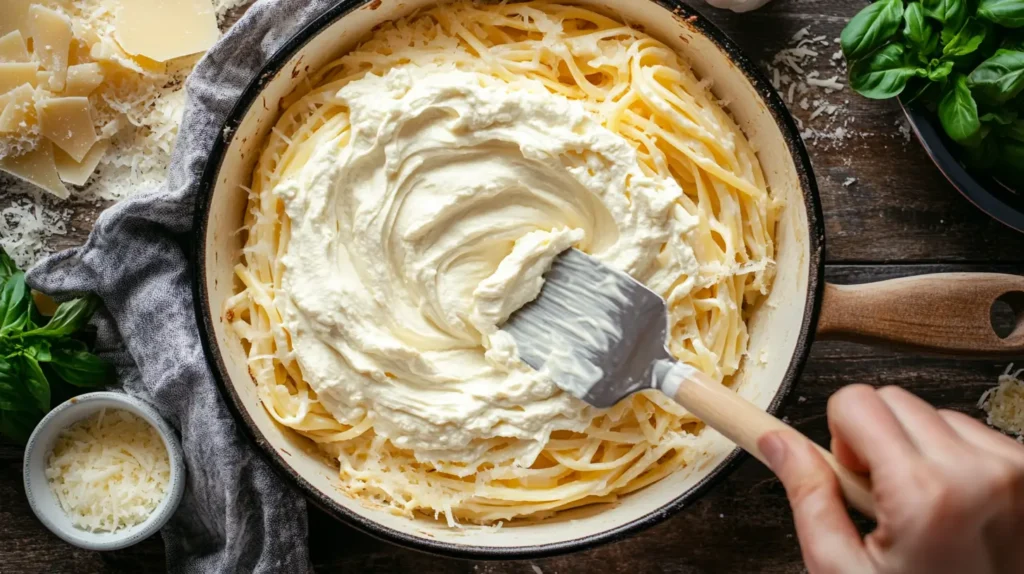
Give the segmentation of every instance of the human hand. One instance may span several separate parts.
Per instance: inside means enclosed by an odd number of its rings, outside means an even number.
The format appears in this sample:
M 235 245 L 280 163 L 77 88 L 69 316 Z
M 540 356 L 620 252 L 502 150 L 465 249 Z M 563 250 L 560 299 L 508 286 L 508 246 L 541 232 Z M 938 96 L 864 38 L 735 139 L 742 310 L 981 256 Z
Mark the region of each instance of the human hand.
M 759 447 L 787 490 L 805 563 L 811 574 L 834 573 L 881 573 L 975 574 L 1024 572 L 1024 446 L 959 412 L 938 411 L 911 393 L 892 386 L 877 390 L 864 384 L 842 388 L 827 403 L 833 453 L 841 464 L 856 472 L 870 474 L 878 527 L 862 539 L 848 514 L 834 473 L 809 441 L 793 432 L 771 432 L 760 438 Z

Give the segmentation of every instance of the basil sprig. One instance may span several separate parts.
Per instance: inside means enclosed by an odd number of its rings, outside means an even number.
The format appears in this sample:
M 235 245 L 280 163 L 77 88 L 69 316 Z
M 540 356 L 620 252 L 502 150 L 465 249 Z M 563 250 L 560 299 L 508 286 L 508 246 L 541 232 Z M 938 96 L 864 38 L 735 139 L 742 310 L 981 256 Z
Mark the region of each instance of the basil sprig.
M 1020 161 L 1024 142 L 1014 128 L 1024 110 L 1024 0 L 879 0 L 866 7 L 850 20 L 841 35 L 841 47 L 849 65 L 849 84 L 856 92 L 873 99 L 886 99 L 902 95 L 905 101 L 917 101 L 935 112 L 947 135 L 963 148 L 963 160 L 972 167 L 990 172 L 1012 185 L 1024 186 L 1024 164 Z
M 81 331 L 99 304 L 94 296 L 62 303 L 48 321 L 37 310 L 23 273 L 4 251 L 0 248 L 0 434 L 18 442 L 25 442 L 40 418 L 49 411 L 54 397 L 72 396 L 78 388 L 91 388 L 110 382 L 113 375 L 111 365 L 88 351 L 87 344 L 74 336 Z

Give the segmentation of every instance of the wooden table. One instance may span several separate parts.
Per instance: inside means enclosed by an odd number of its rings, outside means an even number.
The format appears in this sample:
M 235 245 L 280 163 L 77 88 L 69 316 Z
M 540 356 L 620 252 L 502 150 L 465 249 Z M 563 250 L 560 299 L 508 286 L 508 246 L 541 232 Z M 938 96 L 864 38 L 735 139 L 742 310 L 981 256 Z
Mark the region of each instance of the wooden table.
M 900 135 L 901 109 L 893 102 L 870 102 L 846 90 L 848 128 L 856 134 L 841 145 L 811 145 L 810 149 L 821 192 L 827 230 L 827 277 L 832 282 L 853 283 L 937 271 L 996 271 L 1024 274 L 1024 236 L 1004 227 L 977 211 L 945 181 L 916 142 Z M 523 562 L 466 562 L 430 556 L 382 542 L 339 523 L 313 508 L 309 517 L 313 562 L 320 571 L 448 573 L 518 572 L 523 574 L 588 572 L 800 572 L 804 570 L 781 484 L 761 465 L 748 459 L 737 471 L 689 509 L 631 539 L 570 556 Z M 784 413 L 797 428 L 826 445 L 825 401 L 834 391 L 847 384 L 901 385 L 936 405 L 982 416 L 974 404 L 985 389 L 993 385 L 1007 364 L 986 360 L 927 358 L 853 344 L 819 343 Z M 102 554 L 75 549 L 50 534 L 31 514 L 22 490 L 21 448 L 0 444 L 0 572 L 137 572 L 164 568 L 163 543 L 156 537 L 127 550 Z M 755 13 L 741 15 L 701 8 L 757 61 L 769 61 L 803 27 L 832 41 L 859 4 L 842 0 L 779 0 Z M 76 212 L 77 227 L 59 245 L 80 243 L 95 212 Z M 837 47 L 824 48 L 816 68 L 824 78 L 835 74 L 829 56 Z M 794 114 L 809 126 L 814 109 L 804 110 L 794 101 Z

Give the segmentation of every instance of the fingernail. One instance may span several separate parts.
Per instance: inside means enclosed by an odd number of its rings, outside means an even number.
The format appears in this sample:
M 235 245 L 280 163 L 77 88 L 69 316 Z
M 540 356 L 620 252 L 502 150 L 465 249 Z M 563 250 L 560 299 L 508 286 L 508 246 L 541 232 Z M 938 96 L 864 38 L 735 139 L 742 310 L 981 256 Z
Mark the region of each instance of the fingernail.
M 769 432 L 758 439 L 758 446 L 765 460 L 766 465 L 772 470 L 777 471 L 781 467 L 785 460 L 787 453 L 787 446 L 785 442 L 778 432 Z

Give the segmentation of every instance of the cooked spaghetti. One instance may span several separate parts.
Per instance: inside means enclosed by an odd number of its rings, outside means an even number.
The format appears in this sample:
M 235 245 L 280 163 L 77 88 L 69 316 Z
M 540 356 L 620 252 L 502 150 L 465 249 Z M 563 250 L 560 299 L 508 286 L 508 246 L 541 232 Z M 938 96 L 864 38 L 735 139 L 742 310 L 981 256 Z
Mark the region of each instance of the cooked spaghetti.
M 326 66 L 283 102 L 284 112 L 266 142 L 253 176 L 245 219 L 246 243 L 237 271 L 239 290 L 226 304 L 225 315 L 248 352 L 249 368 L 264 406 L 277 421 L 311 439 L 338 464 L 342 486 L 349 495 L 409 516 L 417 512 L 478 524 L 543 515 L 616 498 L 644 487 L 702 457 L 701 423 L 657 391 L 641 393 L 605 411 L 575 400 L 520 362 L 499 324 L 538 292 L 545 267 L 561 249 L 574 245 L 634 275 L 666 298 L 670 311 L 669 350 L 725 385 L 740 366 L 747 348 L 746 317 L 770 289 L 774 266 L 773 236 L 779 204 L 768 191 L 755 151 L 710 91 L 677 53 L 644 33 L 589 8 L 545 2 L 492 5 L 463 3 L 439 6 L 377 28 L 359 47 Z

